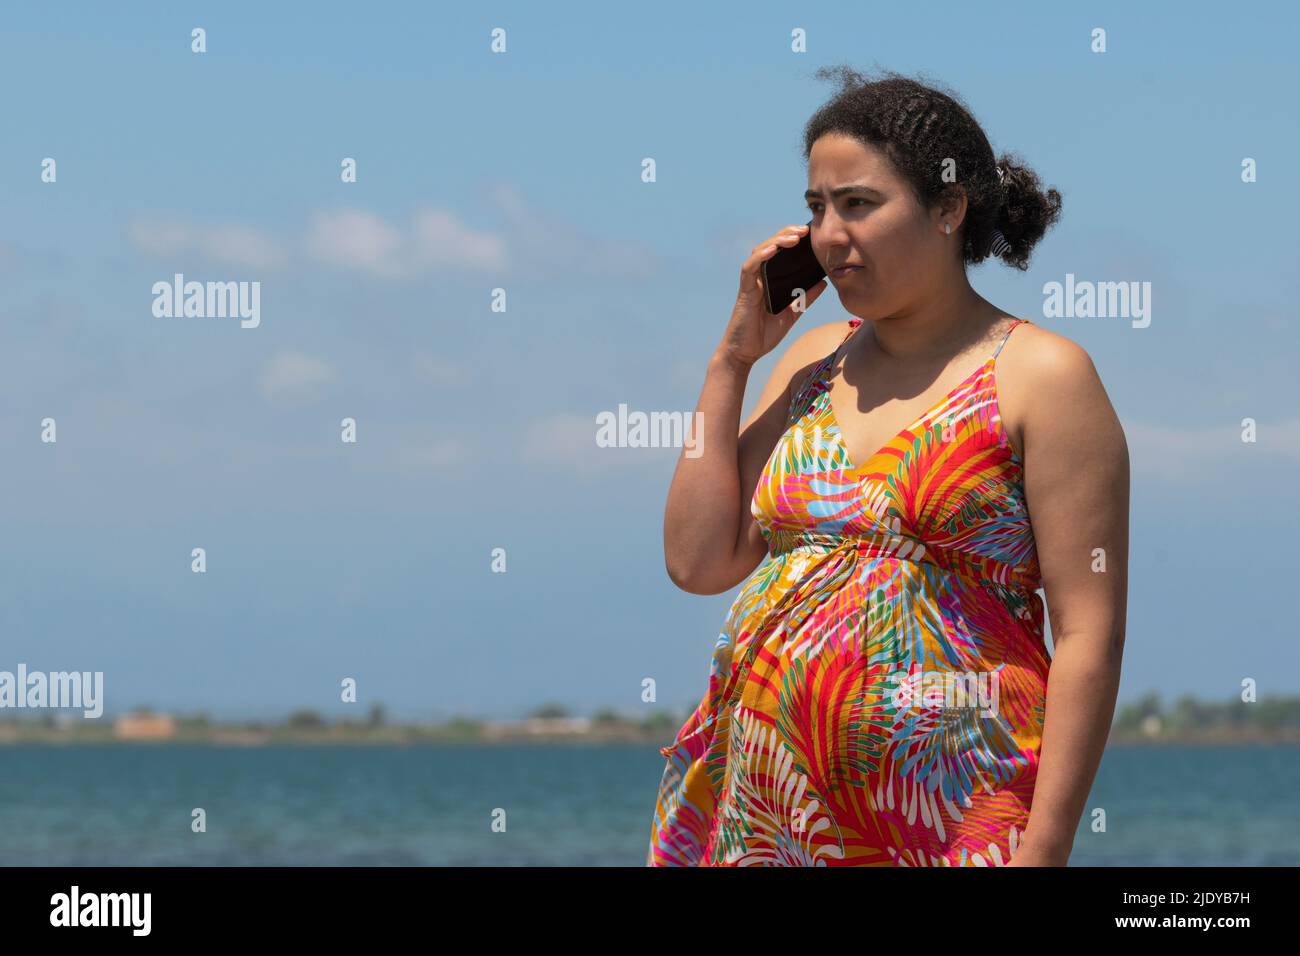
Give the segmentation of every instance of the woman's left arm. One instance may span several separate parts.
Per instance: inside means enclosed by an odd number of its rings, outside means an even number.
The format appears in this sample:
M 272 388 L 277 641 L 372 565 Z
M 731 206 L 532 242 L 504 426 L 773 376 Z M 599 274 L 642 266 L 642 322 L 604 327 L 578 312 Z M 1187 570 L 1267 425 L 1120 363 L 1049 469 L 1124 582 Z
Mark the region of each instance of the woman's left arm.
M 1050 621 L 1053 646 L 1037 778 L 1024 838 L 1010 865 L 1064 866 L 1108 739 L 1119 685 L 1127 605 L 1129 482 L 1129 453 L 1122 428 L 1088 353 L 1071 341 L 1052 335 L 1035 355 L 1035 369 L 1024 380 L 1028 386 L 1022 430 L 1025 496 L 1035 540 Z

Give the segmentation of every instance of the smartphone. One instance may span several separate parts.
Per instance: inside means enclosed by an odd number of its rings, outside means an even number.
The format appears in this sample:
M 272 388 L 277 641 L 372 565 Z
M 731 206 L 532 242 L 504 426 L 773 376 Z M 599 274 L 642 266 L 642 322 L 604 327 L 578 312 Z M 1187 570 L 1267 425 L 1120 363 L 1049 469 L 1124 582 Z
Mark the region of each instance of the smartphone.
M 767 309 L 770 314 L 778 314 L 790 305 L 796 289 L 802 289 L 806 291 L 826 276 L 826 272 L 813 253 L 811 242 L 811 219 L 808 224 L 809 228 L 795 245 L 788 247 L 779 247 L 776 252 L 762 263 L 762 273 Z

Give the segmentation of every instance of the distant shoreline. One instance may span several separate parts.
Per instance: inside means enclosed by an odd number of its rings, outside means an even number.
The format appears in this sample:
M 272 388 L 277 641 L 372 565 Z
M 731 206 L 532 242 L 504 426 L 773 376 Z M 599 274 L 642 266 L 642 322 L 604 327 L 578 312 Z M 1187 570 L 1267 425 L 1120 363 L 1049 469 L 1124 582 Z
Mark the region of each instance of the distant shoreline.
M 441 732 L 426 727 L 344 728 L 333 728 L 310 732 L 278 728 L 262 730 L 236 729 L 231 728 L 137 736 L 116 734 L 112 726 L 88 727 L 51 727 L 0 722 L 0 745 L 196 745 L 220 747 L 309 746 L 377 746 L 410 747 L 438 745 L 509 745 L 638 744 L 662 747 L 672 743 L 673 732 L 665 734 L 625 728 L 579 732 L 550 732 L 543 730 L 495 729 L 489 732 Z M 1106 746 L 1153 747 L 1176 745 L 1237 746 L 1282 745 L 1300 746 L 1300 734 L 1222 733 L 1151 735 L 1113 732 Z
M 646 716 L 629 716 L 606 708 L 590 716 L 572 716 L 562 704 L 545 704 L 521 720 L 495 720 L 460 715 L 433 722 L 389 722 L 383 705 L 375 702 L 357 718 L 331 720 L 315 710 L 298 709 L 279 720 L 219 721 L 202 712 L 187 714 L 160 713 L 148 708 L 88 719 L 73 710 L 26 711 L 0 709 L 0 744 L 85 744 L 166 743 L 226 746 L 312 745 L 317 746 L 348 745 L 416 746 L 434 744 L 514 744 L 631 743 L 670 747 L 691 713 L 648 706 Z M 1261 701 L 1206 702 L 1184 695 L 1165 708 L 1157 694 L 1149 694 L 1119 710 L 1111 728 L 1108 746 L 1214 745 L 1223 746 L 1300 745 L 1300 697 L 1271 698 Z

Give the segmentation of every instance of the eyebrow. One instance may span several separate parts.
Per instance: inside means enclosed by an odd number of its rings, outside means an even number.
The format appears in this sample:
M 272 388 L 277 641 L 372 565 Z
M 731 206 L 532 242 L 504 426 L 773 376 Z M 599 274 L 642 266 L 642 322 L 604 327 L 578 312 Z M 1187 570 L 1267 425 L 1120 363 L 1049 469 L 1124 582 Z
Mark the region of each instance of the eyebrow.
M 877 190 L 863 184 L 852 184 L 835 188 L 831 192 L 832 198 L 838 198 L 849 193 L 857 191 L 868 192 L 877 195 L 883 195 Z M 804 196 L 805 200 L 816 199 L 822 198 L 820 192 L 815 190 L 810 189 L 805 192 Z

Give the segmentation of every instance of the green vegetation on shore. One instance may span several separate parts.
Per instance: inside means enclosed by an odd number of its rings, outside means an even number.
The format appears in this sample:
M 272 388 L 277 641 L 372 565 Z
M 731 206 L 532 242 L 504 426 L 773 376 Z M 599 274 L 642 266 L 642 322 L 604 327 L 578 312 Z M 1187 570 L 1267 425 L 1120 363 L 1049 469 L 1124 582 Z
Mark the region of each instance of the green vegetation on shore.
M 1169 708 L 1163 707 L 1159 694 L 1149 693 L 1134 703 L 1120 707 L 1112 726 L 1110 743 L 1138 742 L 1205 743 L 1300 743 L 1300 697 L 1272 697 L 1249 703 L 1236 699 L 1221 703 L 1201 701 L 1189 695 L 1180 696 Z
M 464 716 L 429 722 L 395 722 L 388 719 L 382 705 L 373 705 L 363 718 L 330 719 L 315 710 L 297 709 L 281 720 L 214 721 L 205 713 L 167 715 L 146 707 L 121 715 L 87 720 L 77 711 L 0 711 L 0 743 L 113 743 L 156 742 L 228 745 L 301 744 L 373 744 L 406 745 L 434 743 L 607 742 L 645 742 L 662 746 L 670 742 L 687 715 L 658 710 L 636 719 L 605 709 L 589 717 L 570 716 L 563 706 L 549 704 L 538 708 L 521 721 L 503 721 Z

